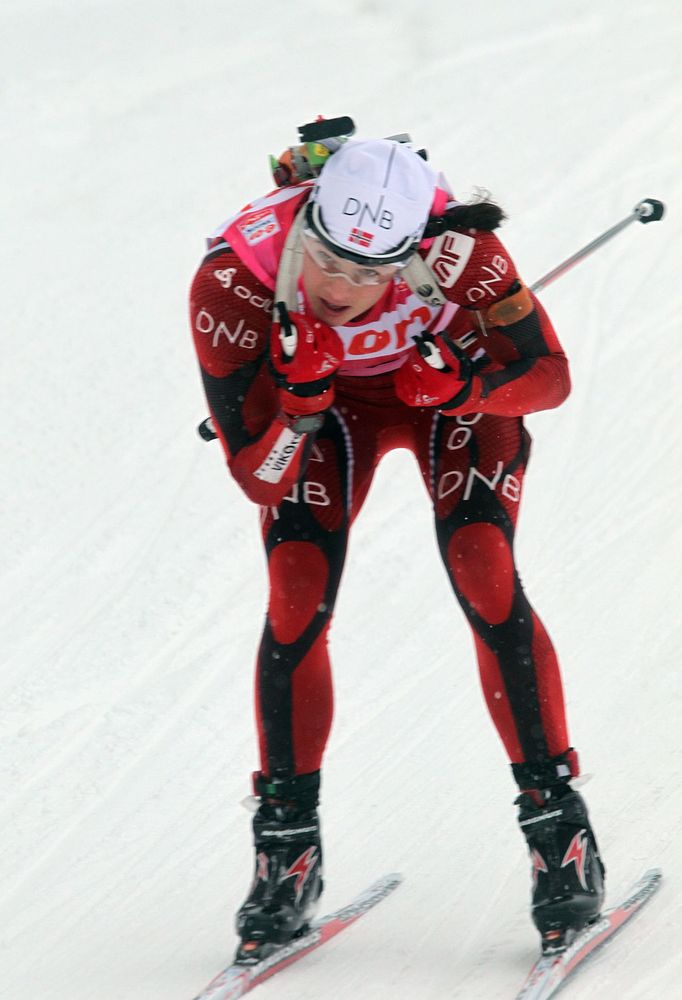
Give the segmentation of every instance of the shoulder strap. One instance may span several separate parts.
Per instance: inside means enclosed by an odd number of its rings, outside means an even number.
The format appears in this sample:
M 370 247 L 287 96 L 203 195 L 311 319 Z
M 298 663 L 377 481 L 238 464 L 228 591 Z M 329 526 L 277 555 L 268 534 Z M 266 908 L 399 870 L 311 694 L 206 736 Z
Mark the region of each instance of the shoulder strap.
M 401 277 L 416 295 L 429 305 L 435 307 L 444 306 L 448 301 L 441 291 L 436 278 L 432 270 L 418 253 L 415 253 L 401 273 Z
M 297 293 L 298 281 L 303 267 L 303 250 L 300 236 L 305 217 L 305 204 L 297 214 L 287 236 L 282 254 L 280 258 L 277 275 L 275 294 L 275 302 L 284 302 L 289 311 L 298 311 Z

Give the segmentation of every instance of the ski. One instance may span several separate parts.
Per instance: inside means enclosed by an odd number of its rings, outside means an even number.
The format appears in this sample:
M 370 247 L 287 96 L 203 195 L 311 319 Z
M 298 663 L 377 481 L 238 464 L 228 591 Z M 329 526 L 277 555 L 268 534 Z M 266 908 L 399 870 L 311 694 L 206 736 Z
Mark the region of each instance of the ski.
M 659 887 L 662 877 L 661 869 L 648 869 L 635 884 L 621 902 L 605 911 L 594 923 L 580 932 L 563 952 L 541 957 L 532 968 L 515 1000 L 548 1000 L 556 995 L 568 979 L 597 949 L 611 938 L 652 896 Z
M 220 972 L 194 1000 L 236 1000 L 252 990 L 261 983 L 324 944 L 353 923 L 390 894 L 403 881 L 400 874 L 391 874 L 381 878 L 360 894 L 349 904 L 314 921 L 306 934 L 287 943 L 260 961 L 251 965 L 233 963 Z

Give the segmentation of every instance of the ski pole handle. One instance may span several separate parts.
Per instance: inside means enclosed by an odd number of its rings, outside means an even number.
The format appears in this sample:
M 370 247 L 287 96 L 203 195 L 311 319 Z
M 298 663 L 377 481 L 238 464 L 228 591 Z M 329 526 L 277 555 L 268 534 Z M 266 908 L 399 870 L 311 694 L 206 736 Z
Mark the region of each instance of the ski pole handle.
M 537 292 L 551 283 L 621 231 L 635 221 L 646 223 L 660 220 L 663 216 L 665 208 L 662 202 L 655 199 L 649 198 L 643 200 L 635 206 L 631 214 L 607 230 L 529 286 L 532 292 Z

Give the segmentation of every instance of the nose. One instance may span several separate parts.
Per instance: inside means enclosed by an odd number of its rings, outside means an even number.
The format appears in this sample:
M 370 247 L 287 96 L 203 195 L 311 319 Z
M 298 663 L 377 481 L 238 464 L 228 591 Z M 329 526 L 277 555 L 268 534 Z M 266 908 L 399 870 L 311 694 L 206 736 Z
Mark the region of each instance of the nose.
M 333 304 L 338 305 L 342 305 L 348 303 L 350 297 L 350 293 L 353 286 L 344 276 L 339 274 L 334 276 L 329 276 L 324 284 L 322 297 Z

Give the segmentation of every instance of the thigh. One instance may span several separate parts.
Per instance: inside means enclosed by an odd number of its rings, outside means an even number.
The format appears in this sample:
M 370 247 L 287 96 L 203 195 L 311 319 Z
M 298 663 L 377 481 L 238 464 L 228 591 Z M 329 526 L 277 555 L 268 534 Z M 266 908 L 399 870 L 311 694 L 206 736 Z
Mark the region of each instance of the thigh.
M 439 548 L 457 595 L 469 616 L 480 615 L 488 625 L 497 624 L 507 619 L 520 593 L 520 586 L 514 560 L 513 545 L 525 470 L 529 454 L 530 439 L 521 419 L 476 415 L 441 420 L 433 426 L 429 486 L 433 503 Z
M 521 419 L 478 414 L 472 414 L 463 417 L 449 418 L 440 417 L 433 426 L 431 432 L 428 487 L 432 498 L 437 523 L 460 526 L 477 521 L 497 524 L 512 536 L 517 520 L 525 470 L 529 456 L 531 439 Z
M 262 533 L 268 559 L 272 592 L 279 590 L 289 592 L 294 588 L 304 586 L 307 578 L 312 575 L 318 588 L 324 579 L 324 600 L 333 599 L 344 561 L 350 527 L 367 494 L 376 464 L 376 432 L 370 423 L 357 420 L 357 415 L 345 407 L 331 409 L 312 446 L 304 475 L 277 507 L 262 507 L 261 512 Z M 285 544 L 286 550 L 277 552 Z

